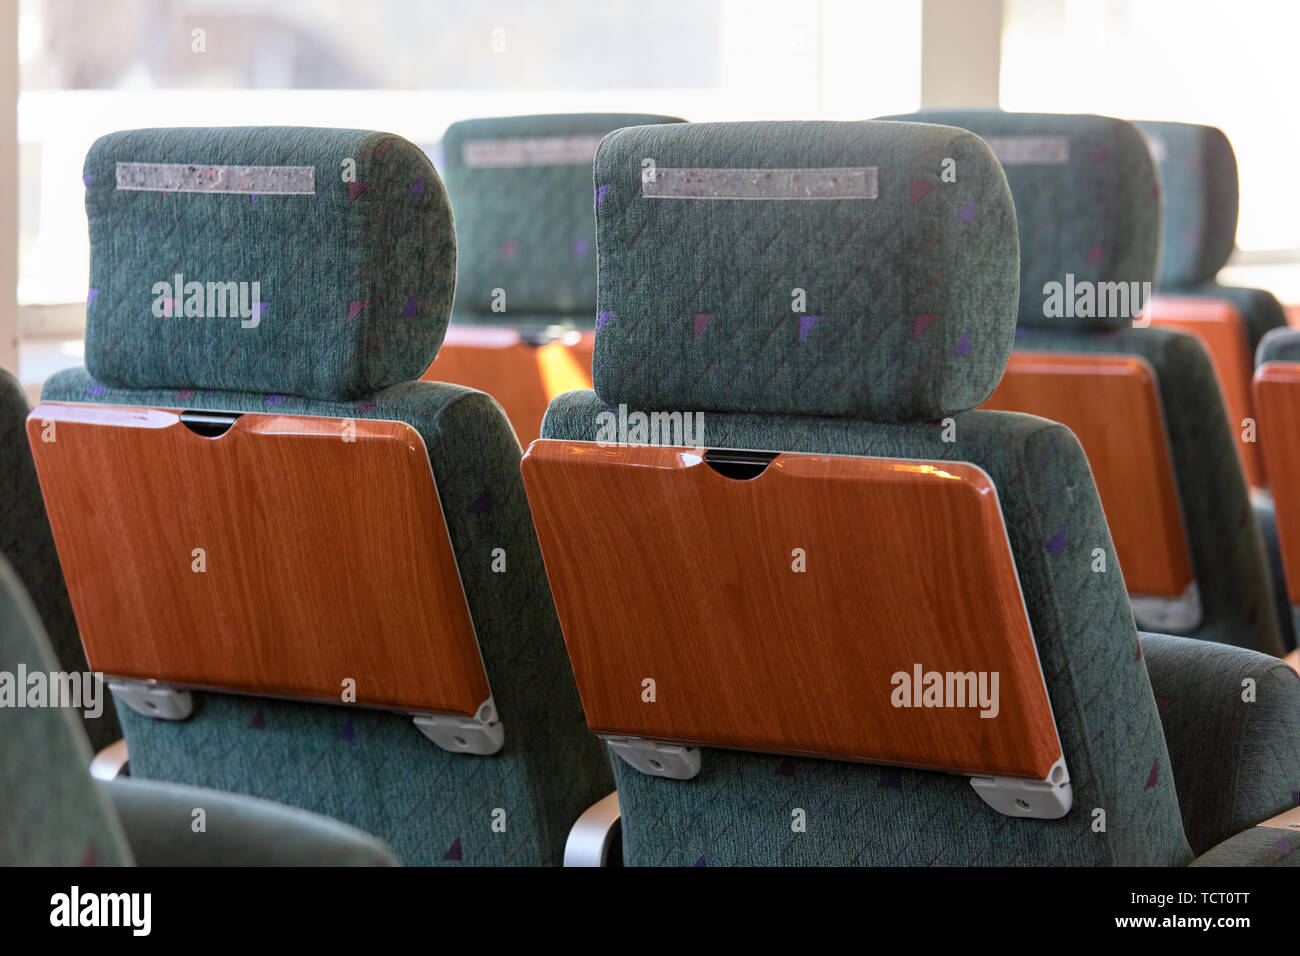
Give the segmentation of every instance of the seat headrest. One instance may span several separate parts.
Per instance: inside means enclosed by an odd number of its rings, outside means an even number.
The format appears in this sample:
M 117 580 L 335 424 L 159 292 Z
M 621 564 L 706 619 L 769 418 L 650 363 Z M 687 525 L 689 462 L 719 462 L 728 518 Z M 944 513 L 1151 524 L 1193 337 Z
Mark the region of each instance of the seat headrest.
M 1002 171 L 985 143 L 962 130 L 917 124 L 874 122 L 746 122 L 633 127 L 606 136 L 596 156 L 598 305 L 593 384 L 601 400 L 642 410 L 742 411 L 855 417 L 880 421 L 922 421 L 974 407 L 987 398 L 1002 375 L 1012 344 L 1019 269 L 1013 207 Z
M 437 173 L 421 150 L 396 135 L 360 130 L 279 127 L 138 129 L 103 136 L 91 146 L 84 167 L 91 250 L 91 274 L 87 308 L 86 364 L 99 382 L 122 388 L 198 388 L 283 393 L 328 400 L 352 400 L 421 375 L 436 355 L 448 323 L 455 283 L 455 239 L 449 203 Z
M 1192 285 L 1211 280 L 1228 260 L 1235 247 L 1239 199 L 1238 172 L 1234 151 L 1224 132 L 1215 127 L 1181 123 L 1140 121 L 1135 124 L 1146 138 L 1159 171 L 1162 189 L 1164 237 L 1159 276 L 1159 284 L 1174 287 Z
M 651 114 L 555 114 L 465 120 L 451 125 L 443 136 L 441 167 L 455 213 L 461 260 L 456 314 L 469 313 L 509 323 L 512 314 L 535 313 L 575 316 L 590 327 L 596 304 L 592 163 L 600 140 L 610 131 L 625 126 L 684 122 L 678 118 Z M 496 290 L 504 290 L 504 313 L 492 307 L 500 298 Z
M 1256 365 L 1261 366 L 1267 362 L 1300 362 L 1300 329 L 1283 327 L 1271 330 L 1262 337 L 1256 353 Z
M 1128 327 L 1145 303 L 1146 283 L 1154 282 L 1160 243 L 1160 202 L 1155 168 L 1143 137 L 1130 122 L 1096 115 L 1011 113 L 994 110 L 957 109 L 928 111 L 892 118 L 965 127 L 988 141 L 1002 163 L 1014 200 L 1019 229 L 1021 269 L 1019 323 L 1025 326 L 1076 330 L 1103 330 Z M 1133 302 L 1132 291 L 1142 296 L 1140 305 Z

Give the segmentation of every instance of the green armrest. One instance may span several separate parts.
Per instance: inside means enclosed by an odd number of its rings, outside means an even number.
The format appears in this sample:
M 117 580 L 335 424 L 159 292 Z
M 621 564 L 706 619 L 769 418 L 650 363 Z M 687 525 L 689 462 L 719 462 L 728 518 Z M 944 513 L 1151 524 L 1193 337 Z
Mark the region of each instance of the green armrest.
M 1300 829 L 1284 829 L 1257 825 L 1221 843 L 1192 862 L 1191 866 L 1206 867 L 1232 867 L 1239 866 L 1262 867 L 1300 867 Z
M 390 866 L 399 863 L 385 844 L 364 832 L 321 815 L 256 798 L 190 786 L 123 778 L 100 783 L 118 813 L 135 861 L 142 866 Z
M 1246 838 L 1247 829 L 1300 803 L 1300 676 L 1279 659 L 1253 651 L 1196 639 L 1141 633 L 1140 642 L 1163 725 L 1187 838 L 1195 853 L 1218 852 L 1223 842 Z

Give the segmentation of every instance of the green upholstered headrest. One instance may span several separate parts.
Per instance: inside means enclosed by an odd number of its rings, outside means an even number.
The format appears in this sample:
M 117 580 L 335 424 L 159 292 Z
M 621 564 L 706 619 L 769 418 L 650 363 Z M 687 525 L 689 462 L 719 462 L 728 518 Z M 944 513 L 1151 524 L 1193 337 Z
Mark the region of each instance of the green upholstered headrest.
M 945 124 L 968 129 L 987 140 L 1003 165 L 1014 200 L 1020 235 L 1021 273 L 1019 321 L 1023 326 L 1078 330 L 1106 330 L 1129 326 L 1145 304 L 1146 283 L 1154 283 L 1160 242 L 1160 201 L 1155 168 L 1144 139 L 1131 122 L 1095 115 L 1041 114 L 959 109 L 926 111 L 894 118 Z
M 1300 362 L 1300 330 L 1283 327 L 1271 330 L 1262 337 L 1256 355 L 1256 366 L 1272 361 L 1281 362 Z
M 606 136 L 596 157 L 598 308 L 593 384 L 602 401 L 645 411 L 671 409 L 792 413 L 896 421 L 930 420 L 981 404 L 1000 379 L 1012 345 L 1019 272 L 1012 202 L 1000 167 L 983 140 L 958 129 L 917 124 L 874 122 L 745 122 L 633 127 Z
M 1226 135 L 1216 127 L 1181 123 L 1140 121 L 1135 124 L 1147 139 L 1161 179 L 1164 210 L 1164 234 L 1159 283 L 1172 289 L 1211 280 L 1226 263 L 1235 246 L 1239 199 L 1236 157 Z
M 86 362 L 92 377 L 109 386 L 140 389 L 167 387 L 279 393 L 347 401 L 420 376 L 437 354 L 449 318 L 454 290 L 456 249 L 451 210 L 438 175 L 422 151 L 399 136 L 362 130 L 238 127 L 151 129 L 113 133 L 94 142 L 84 168 L 91 251 L 91 276 L 87 307 Z
M 460 255 L 456 320 L 510 322 L 515 317 L 544 315 L 569 316 L 589 327 L 594 319 L 596 296 L 596 255 L 591 164 L 601 137 L 622 126 L 683 122 L 675 117 L 639 114 L 557 114 L 465 120 L 451 125 L 443 136 L 441 166 L 455 213 Z

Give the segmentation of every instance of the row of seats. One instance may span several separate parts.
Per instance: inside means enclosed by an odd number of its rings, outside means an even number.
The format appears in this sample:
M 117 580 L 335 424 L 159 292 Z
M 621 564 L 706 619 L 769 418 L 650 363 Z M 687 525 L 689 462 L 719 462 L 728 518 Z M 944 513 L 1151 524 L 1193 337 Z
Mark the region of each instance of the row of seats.
M 21 539 L 45 575 L 22 574 L 42 608 L 66 667 L 77 667 L 76 629 L 94 667 L 111 675 L 133 775 L 253 795 L 330 815 L 383 838 L 406 864 L 558 865 L 579 815 L 620 816 L 627 864 L 1148 864 L 1292 862 L 1300 838 L 1276 821 L 1300 802 L 1300 683 L 1285 663 L 1263 542 L 1210 355 L 1194 335 L 1132 325 L 1133 315 L 1046 315 L 1048 283 L 1152 283 L 1160 256 L 1161 208 L 1153 149 L 1133 125 L 1109 118 L 957 111 L 861 122 L 688 124 L 663 117 L 530 118 L 457 124 L 444 141 L 448 192 L 425 155 L 399 137 L 365 131 L 255 128 L 129 131 L 98 140 L 85 166 L 92 253 L 85 368 L 51 377 L 26 425 L 34 467 Z M 537 392 L 508 418 L 496 400 L 527 380 L 555 390 L 530 450 Z M 215 283 L 257 278 L 252 309 L 211 311 Z M 585 180 L 582 214 L 542 208 Z M 662 441 L 635 434 L 635 413 L 663 427 Z M 177 276 L 160 311 L 145 294 Z M 1269 453 L 1266 380 L 1257 399 Z M 1183 635 L 1138 633 L 1133 618 Z

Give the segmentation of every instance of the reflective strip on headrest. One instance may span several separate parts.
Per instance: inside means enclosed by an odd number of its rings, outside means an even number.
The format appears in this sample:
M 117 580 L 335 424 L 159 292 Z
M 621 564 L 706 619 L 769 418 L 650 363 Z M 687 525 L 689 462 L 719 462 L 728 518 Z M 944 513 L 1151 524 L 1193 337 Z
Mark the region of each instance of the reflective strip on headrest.
M 123 190 L 170 192 L 257 194 L 262 195 L 315 195 L 314 166 L 242 166 L 116 162 L 116 189 Z
M 1027 165 L 1032 164 L 1063 164 L 1069 161 L 1069 142 L 1066 136 L 996 136 L 985 139 L 999 161 L 1004 165 L 1013 164 Z
M 591 165 L 603 135 L 529 137 L 467 140 L 463 145 L 462 157 L 465 167 L 513 167 L 559 165 Z
M 811 199 L 876 199 L 878 195 L 878 167 L 828 167 L 824 168 L 759 169 L 705 168 L 659 168 L 642 170 L 642 197 L 654 199 L 806 200 Z

